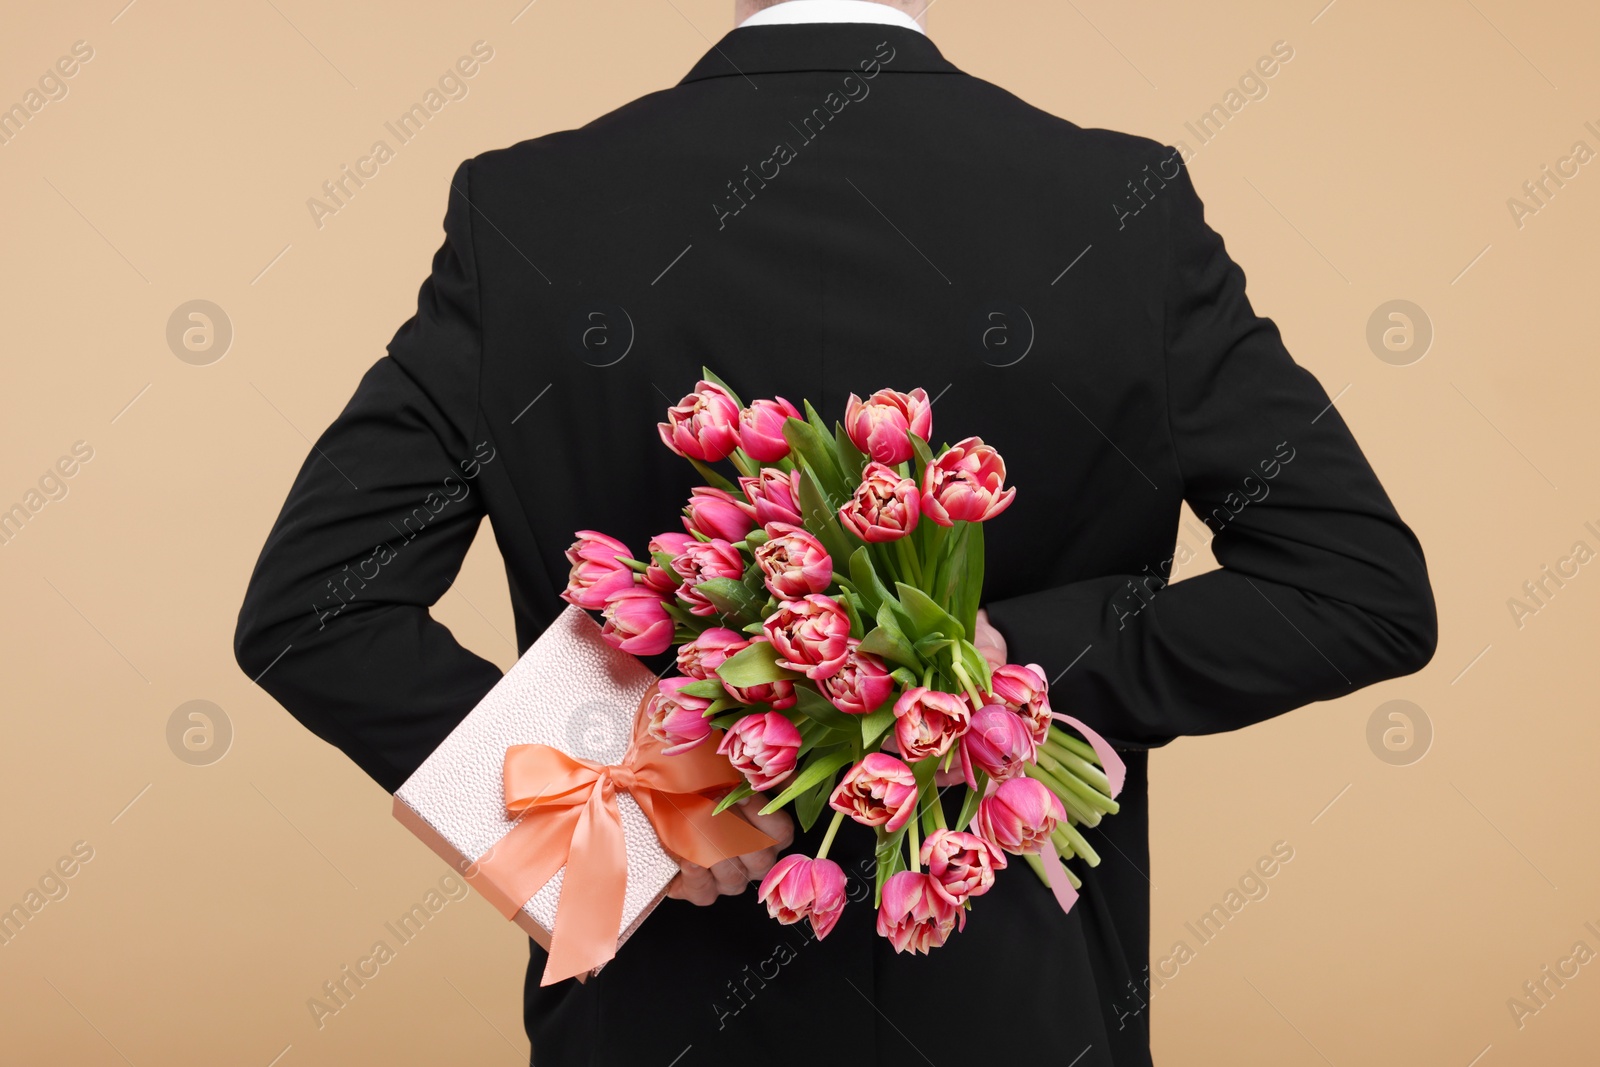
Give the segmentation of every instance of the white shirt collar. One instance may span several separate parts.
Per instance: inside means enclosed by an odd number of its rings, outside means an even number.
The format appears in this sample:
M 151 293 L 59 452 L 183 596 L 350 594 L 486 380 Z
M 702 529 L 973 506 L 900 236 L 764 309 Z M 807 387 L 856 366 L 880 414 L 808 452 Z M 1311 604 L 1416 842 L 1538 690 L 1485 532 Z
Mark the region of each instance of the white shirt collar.
M 920 24 L 904 11 L 870 0 L 785 0 L 770 7 L 762 9 L 739 24 L 736 28 L 805 23 L 872 23 L 893 25 L 925 33 Z

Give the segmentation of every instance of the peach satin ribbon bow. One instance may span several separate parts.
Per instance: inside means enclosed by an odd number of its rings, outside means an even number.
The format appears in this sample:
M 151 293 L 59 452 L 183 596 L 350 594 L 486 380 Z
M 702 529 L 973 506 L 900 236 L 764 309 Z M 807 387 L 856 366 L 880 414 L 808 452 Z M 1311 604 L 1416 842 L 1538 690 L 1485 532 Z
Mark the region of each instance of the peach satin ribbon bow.
M 775 841 L 732 812 L 713 817 L 716 801 L 704 794 L 738 784 L 743 778 L 716 750 L 716 735 L 688 752 L 666 757 L 661 744 L 638 728 L 621 764 L 606 765 L 578 758 L 541 743 L 509 747 L 504 764 L 506 808 L 521 819 L 474 866 L 467 879 L 509 919 L 564 866 L 565 870 L 541 986 L 586 973 L 614 957 L 623 913 L 628 862 L 616 790 L 626 790 L 647 816 L 667 852 L 704 867 L 773 845 Z

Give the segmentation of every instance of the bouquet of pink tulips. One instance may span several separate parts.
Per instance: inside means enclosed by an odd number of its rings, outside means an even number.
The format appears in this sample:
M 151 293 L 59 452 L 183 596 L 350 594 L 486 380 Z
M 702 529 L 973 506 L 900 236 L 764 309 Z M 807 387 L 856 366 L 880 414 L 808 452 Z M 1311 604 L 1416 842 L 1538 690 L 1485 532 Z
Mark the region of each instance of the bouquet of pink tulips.
M 1075 855 L 1094 867 L 1100 859 L 1077 829 L 1118 810 L 1121 764 L 1096 734 L 1048 705 L 1046 680 L 1037 665 L 991 665 L 973 644 L 984 571 L 983 527 L 1013 502 L 1002 456 L 976 436 L 932 450 L 931 406 L 924 389 L 850 397 L 843 424 L 829 429 L 808 402 L 803 413 L 782 397 L 744 403 L 708 369 L 695 390 L 669 409 L 659 431 L 666 446 L 690 461 L 708 484 L 694 490 L 683 512 L 684 532 L 665 532 L 650 540 L 645 560 L 607 535 L 583 530 L 567 554 L 572 566 L 565 600 L 603 613 L 605 639 L 624 651 L 650 657 L 676 644 L 678 676 L 665 678 L 645 707 L 646 728 L 674 754 L 713 742 L 747 780 L 722 799 L 718 811 L 752 794 L 776 790 L 763 813 L 789 806 L 807 830 L 827 807 L 834 815 L 815 858 L 788 854 L 762 880 L 758 897 L 783 924 L 808 918 L 819 938 L 830 932 L 845 906 L 845 873 L 826 855 L 845 817 L 875 832 L 877 930 L 899 950 L 928 951 L 964 924 L 971 899 L 985 894 L 1010 855 L 1023 857 L 1069 908 L 1080 882 L 1062 861 Z M 958 812 L 948 821 L 942 793 L 960 785 Z M 711 466 L 726 459 L 738 472 L 737 486 Z M 1055 719 L 1075 725 L 1090 743 L 1061 730 Z

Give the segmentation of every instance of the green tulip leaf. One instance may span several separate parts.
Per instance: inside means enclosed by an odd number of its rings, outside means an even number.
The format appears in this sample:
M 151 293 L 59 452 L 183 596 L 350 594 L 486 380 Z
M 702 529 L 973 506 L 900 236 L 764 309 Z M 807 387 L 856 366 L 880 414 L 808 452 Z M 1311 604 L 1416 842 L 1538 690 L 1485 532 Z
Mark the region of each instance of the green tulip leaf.
M 727 697 L 726 691 L 720 682 L 715 679 L 698 680 L 677 689 L 677 692 L 688 696 L 711 700 L 715 701 Z
M 825 807 L 835 784 L 830 780 L 824 780 L 816 785 L 812 790 L 801 795 L 795 800 L 795 815 L 801 826 L 802 831 L 809 831 Z
M 793 708 L 798 713 L 848 737 L 855 737 L 857 728 L 854 722 L 854 717 L 840 710 L 826 697 L 808 685 L 795 685 L 796 703 Z
M 690 458 L 689 461 L 705 481 L 709 485 L 737 495 L 739 491 L 736 485 L 723 475 L 702 461 Z
M 832 776 L 847 764 L 851 763 L 854 757 L 851 748 L 844 747 L 840 750 L 819 749 L 779 795 L 762 808 L 760 814 L 769 814 L 780 809 L 800 795 L 824 781 L 831 781 Z
M 808 423 L 791 417 L 784 422 L 783 433 L 802 469 L 814 477 L 823 493 L 829 515 L 846 501 L 849 495 L 833 455 L 831 438 Z M 809 520 L 810 512 L 803 509 Z
M 895 721 L 893 705 L 887 700 L 877 710 L 861 718 L 862 743 L 864 747 L 869 748 L 876 743 L 881 736 L 885 734 Z
M 985 561 L 984 523 L 969 523 L 964 542 L 964 564 L 961 570 L 961 592 L 957 604 L 957 616 L 967 628 L 969 634 L 976 634 L 976 616 L 982 601 Z
M 719 577 L 702 580 L 695 588 L 720 612 L 734 619 L 737 625 L 742 626 L 748 620 L 759 617 L 762 602 L 743 582 L 732 579 Z
M 852 493 L 860 483 L 862 472 L 868 458 L 854 445 L 841 423 L 835 423 L 833 437 L 836 462 L 846 483 L 846 488 Z
M 859 650 L 876 655 L 915 672 L 924 669 L 924 663 L 897 627 L 879 625 L 869 632 L 862 640 Z
M 731 790 L 714 808 L 713 815 L 719 814 L 740 801 L 752 795 L 755 791 L 751 785 L 747 782 L 742 782 Z
M 835 511 L 829 506 L 825 495 L 808 465 L 802 463 L 797 498 L 807 531 L 816 536 L 830 556 L 830 562 L 847 560 L 851 550 L 843 528 L 839 525 Z
M 868 546 L 862 545 L 854 550 L 849 557 L 849 571 L 851 580 L 862 598 L 863 604 L 873 616 L 877 616 L 880 606 L 892 596 L 877 575 Z
M 957 619 L 921 590 L 902 582 L 896 582 L 896 589 L 899 601 L 911 623 L 907 635 L 919 640 L 934 633 L 957 639 L 966 637 L 965 628 Z
M 722 663 L 716 670 L 716 674 L 727 684 L 743 688 L 799 677 L 778 665 L 778 650 L 769 642 L 764 641 L 751 644 Z

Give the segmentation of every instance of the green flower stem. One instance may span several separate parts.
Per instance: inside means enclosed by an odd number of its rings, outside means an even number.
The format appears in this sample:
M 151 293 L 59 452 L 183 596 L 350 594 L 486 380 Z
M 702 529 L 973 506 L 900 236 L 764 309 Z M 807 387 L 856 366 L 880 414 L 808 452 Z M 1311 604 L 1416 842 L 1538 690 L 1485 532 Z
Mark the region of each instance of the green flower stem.
M 844 817 L 844 811 L 836 811 L 817 853 L 816 859 L 822 859 L 826 857 Z
M 720 473 L 701 461 L 690 458 L 690 462 L 706 481 L 708 485 L 733 493 L 737 494 L 738 490 L 736 486 Z
M 921 830 L 925 835 L 930 834 L 938 828 L 939 820 L 936 814 L 940 807 L 937 792 L 930 783 L 919 795 L 918 800 L 919 806 L 918 817 L 921 822 Z
M 1100 864 L 1101 858 L 1083 837 L 1076 828 L 1065 822 L 1057 824 L 1053 839 L 1057 836 L 1064 837 L 1074 854 L 1082 857 L 1089 866 L 1094 867 Z
M 912 584 L 919 588 L 923 588 L 923 570 L 915 552 L 904 536 L 893 541 L 902 565 L 910 578 Z
M 1092 747 L 1085 742 L 1066 732 L 1059 727 L 1052 725 L 1047 740 L 1076 754 L 1087 761 L 1098 763 L 1098 758 Z
M 617 561 L 623 564 L 636 573 L 643 574 L 648 570 L 649 564 L 641 561 L 620 555 L 613 556 Z
M 918 820 L 915 816 L 907 822 L 908 832 L 909 858 L 908 869 L 915 872 L 920 871 L 920 845 L 918 831 Z
M 1103 770 L 1064 747 L 1056 745 L 1052 740 L 1048 739 L 1042 748 L 1053 758 L 1102 794 L 1110 796 L 1110 782 Z
M 1036 853 L 1024 853 L 1022 858 L 1033 870 L 1043 885 L 1049 888 L 1050 882 L 1044 864 L 1043 858 Z
M 943 571 L 946 561 L 946 547 L 951 529 L 926 519 L 932 527 L 932 532 L 929 537 L 925 557 L 929 582 L 925 590 L 936 602 L 940 599 L 937 591 L 944 579 Z
M 1053 861 L 1046 858 L 1042 862 L 1056 862 L 1061 863 L 1062 868 L 1074 889 L 1081 889 L 1083 883 L 1063 860 L 1071 856 L 1070 851 L 1063 851 L 1058 841 L 1057 845 L 1058 853 L 1062 858 Z
M 1069 881 L 1075 889 L 1081 890 L 1083 886 L 1081 879 L 1072 871 L 1071 867 L 1063 863 L 1063 868 L 1067 876 Z
M 957 679 L 971 698 L 975 706 L 979 707 L 983 706 L 985 702 L 981 693 L 970 678 L 959 660 L 955 660 L 952 664 L 952 668 Z
M 1071 790 L 1088 806 L 1108 814 L 1116 814 L 1120 809 L 1120 805 L 1114 800 L 1081 781 L 1071 769 L 1064 766 L 1047 751 L 1041 751 L 1036 753 L 1039 764 L 1052 773 L 1054 777 Z
M 759 473 L 759 465 L 754 461 L 740 448 L 736 448 L 728 457 L 740 474 L 746 477 L 756 477 Z
M 1071 817 L 1090 826 L 1097 826 L 1102 818 L 1100 812 L 1090 808 L 1052 774 L 1037 764 L 1030 764 L 1023 769 L 1026 775 L 1042 782 L 1055 794 Z
M 968 829 L 975 815 L 986 788 L 988 777 L 981 769 L 974 769 L 975 788 L 970 786 L 965 789 L 965 794 L 962 805 L 958 812 L 956 828 L 964 831 Z

